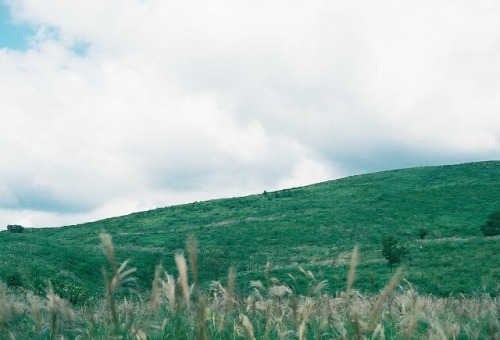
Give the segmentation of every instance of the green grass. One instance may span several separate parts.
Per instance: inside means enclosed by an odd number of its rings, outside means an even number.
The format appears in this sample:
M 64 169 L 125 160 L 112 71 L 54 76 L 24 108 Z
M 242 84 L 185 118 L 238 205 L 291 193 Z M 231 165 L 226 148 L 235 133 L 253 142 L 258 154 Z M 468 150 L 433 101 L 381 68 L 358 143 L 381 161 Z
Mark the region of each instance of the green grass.
M 98 235 L 104 230 L 112 235 L 120 263 L 128 258 L 137 271 L 137 290 L 147 293 L 157 264 L 161 263 L 169 273 L 177 273 L 171 259 L 176 252 L 183 249 L 186 238 L 191 235 L 197 238 L 199 244 L 200 282 L 205 289 L 212 280 L 224 280 L 229 267 L 234 266 L 238 273 L 238 282 L 245 290 L 245 283 L 263 278 L 263 270 L 269 261 L 274 276 L 290 284 L 289 273 L 298 277 L 298 266 L 311 270 L 315 276 L 332 280 L 329 293 L 334 294 L 346 279 L 349 254 L 355 245 L 359 245 L 361 254 L 356 285 L 362 293 L 378 293 L 391 275 L 381 252 L 381 238 L 387 234 L 395 235 L 410 251 L 404 262 L 408 278 L 420 293 L 442 296 L 472 295 L 485 292 L 497 297 L 499 291 L 500 273 L 499 238 L 483 238 L 479 228 L 491 212 L 500 210 L 500 161 L 492 161 L 449 166 L 425 167 L 383 172 L 350 177 L 309 186 L 230 199 L 222 199 L 157 209 L 80 225 L 57 228 L 31 229 L 19 234 L 0 232 L 0 279 L 12 287 L 19 286 L 42 293 L 51 280 L 56 293 L 76 304 L 82 304 L 90 298 L 103 296 L 101 268 L 104 264 Z M 419 240 L 418 231 L 425 227 L 429 232 L 425 240 Z M 304 282 L 296 288 L 303 293 L 308 290 Z
M 5 339 L 260 339 L 475 339 L 497 338 L 500 334 L 499 311 L 499 297 L 492 297 L 488 294 L 477 294 L 471 297 L 443 298 L 418 294 L 399 268 L 379 294 L 367 295 L 355 289 L 357 249 L 350 255 L 349 277 L 334 294 L 328 293 L 329 280 L 321 280 L 311 272 L 301 269 L 292 284 L 283 284 L 268 267 L 265 271 L 263 280 L 249 282 L 250 290 L 244 293 L 235 283 L 236 271 L 232 268 L 228 270 L 227 284 L 214 280 L 207 290 L 199 290 L 187 272 L 188 263 L 194 273 L 198 272 L 196 257 L 198 253 L 195 243 L 188 241 L 189 264 L 181 253 L 176 253 L 175 261 L 179 275 L 177 279 L 165 272 L 161 266 L 156 267 L 150 294 L 140 294 L 133 286 L 135 268 L 130 268 L 126 263 L 119 265 L 116 261 L 111 237 L 107 234 L 101 234 L 104 251 L 108 259 L 107 268 L 102 270 L 105 279 L 103 285 L 107 293 L 105 297 L 89 301 L 81 306 L 74 306 L 56 294 L 49 284 L 46 296 L 40 297 L 23 288 L 8 288 L 0 281 L 0 338 Z M 304 281 L 309 290 L 303 294 L 297 291 L 298 281 Z

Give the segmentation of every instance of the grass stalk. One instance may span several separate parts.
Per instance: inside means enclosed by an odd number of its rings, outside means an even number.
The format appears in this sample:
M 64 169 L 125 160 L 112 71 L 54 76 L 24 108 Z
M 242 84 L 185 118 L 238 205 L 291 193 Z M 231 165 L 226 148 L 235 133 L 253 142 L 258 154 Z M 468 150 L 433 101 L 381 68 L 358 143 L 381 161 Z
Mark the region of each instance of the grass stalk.
M 205 321 L 205 302 L 203 297 L 202 296 L 198 296 L 197 303 L 197 339 L 199 340 L 203 340 L 206 338 Z
M 176 307 L 176 287 L 175 280 L 173 276 L 167 273 L 166 275 L 167 281 L 162 281 L 162 286 L 164 290 L 166 290 L 167 294 L 167 298 L 171 312 L 175 312 L 174 311 Z
M 154 279 L 153 278 L 151 293 L 151 297 L 150 301 L 151 311 L 155 317 L 158 317 L 158 314 L 160 302 L 160 287 L 161 280 L 160 276 L 163 271 L 163 269 L 161 265 L 159 265 L 155 267 Z
M 248 317 L 244 314 L 240 314 L 240 320 L 248 335 L 249 339 L 254 340 L 255 340 L 254 329 Z
M 372 335 L 372 338 L 370 339 L 374 340 L 377 336 L 378 335 L 381 340 L 385 340 L 385 331 L 382 325 L 382 324 L 379 323 L 375 329 Z
M 6 331 L 7 327 L 7 312 L 6 291 L 6 286 L 0 280 L 0 334 L 4 333 Z
M 190 293 L 188 283 L 188 278 L 186 262 L 184 255 L 178 252 L 175 256 L 175 261 L 178 271 L 179 276 L 179 280 L 181 287 L 182 292 L 185 300 L 186 308 L 189 309 L 190 307 Z
M 228 313 L 229 315 L 230 313 L 232 308 L 234 296 L 234 292 L 236 277 L 236 271 L 234 267 L 229 268 L 228 277 L 228 282 L 226 292 L 226 309 Z
M 387 284 L 382 292 L 379 296 L 372 311 L 370 315 L 370 319 L 373 323 L 377 318 L 382 307 L 388 298 L 391 293 L 399 282 L 401 278 L 402 274 L 402 269 L 400 266 L 392 277 L 388 284 Z
M 363 336 L 362 335 L 362 327 L 359 313 L 357 310 L 353 310 L 353 314 L 355 327 L 355 331 L 356 339 L 358 340 L 362 340 Z
M 115 297 L 115 292 L 121 287 L 123 283 L 133 280 L 134 279 L 129 276 L 137 270 L 134 268 L 126 269 L 129 260 L 125 261 L 118 268 L 115 258 L 111 235 L 105 233 L 101 233 L 100 238 L 103 245 L 106 256 L 111 267 L 113 275 L 111 279 L 104 267 L 101 268 L 104 282 L 105 283 L 108 302 L 113 323 L 116 329 L 119 327 L 119 318 L 117 308 L 117 303 Z
M 348 303 L 351 294 L 351 290 L 354 284 L 356 267 L 358 263 L 359 255 L 359 247 L 355 246 L 352 253 L 349 270 L 348 275 L 346 290 L 346 299 Z
M 101 243 L 102 244 L 107 258 L 112 270 L 114 276 L 116 274 L 118 267 L 115 258 L 114 248 L 112 242 L 112 238 L 110 234 L 103 232 L 102 232 L 99 237 L 100 237 Z
M 303 340 L 306 339 L 307 334 L 307 330 L 306 319 L 305 319 L 300 323 L 299 330 L 299 340 Z
M 106 294 L 111 315 L 112 321 L 116 329 L 118 326 L 118 317 L 117 306 L 114 293 L 114 289 L 108 275 L 108 274 L 103 267 L 102 269 L 102 273 L 106 288 Z
M 193 280 L 194 289 L 193 289 L 196 294 L 198 287 L 198 243 L 197 239 L 191 236 L 187 240 L 186 244 L 188 252 L 190 266 Z
M 48 305 L 50 313 L 51 337 L 51 339 L 55 339 L 57 337 L 58 331 L 57 327 L 58 319 L 58 300 L 57 302 L 58 297 L 55 295 L 51 282 L 49 282 L 48 294 L 47 295 L 48 301 Z
M 412 317 L 409 322 L 405 338 L 406 340 L 410 340 L 414 333 L 416 328 L 419 315 L 422 308 L 422 304 L 420 301 L 416 301 L 415 306 Z

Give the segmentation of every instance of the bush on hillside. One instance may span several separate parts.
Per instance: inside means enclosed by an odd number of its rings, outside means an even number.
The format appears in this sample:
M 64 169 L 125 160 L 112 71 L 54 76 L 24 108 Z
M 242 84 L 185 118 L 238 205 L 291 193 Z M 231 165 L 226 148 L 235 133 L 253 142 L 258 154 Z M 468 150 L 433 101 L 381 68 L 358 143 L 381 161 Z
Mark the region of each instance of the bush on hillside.
M 427 237 L 428 232 L 427 228 L 424 227 L 419 229 L 419 237 L 421 240 L 425 239 L 426 235 Z
M 480 228 L 483 233 L 484 237 L 488 237 L 500 235 L 500 211 L 497 211 L 490 214 L 485 224 L 480 227 Z
M 7 286 L 12 287 L 23 287 L 24 285 L 24 281 L 22 275 L 17 271 L 14 272 L 7 276 L 6 282 Z
M 8 224 L 7 229 L 9 232 L 18 233 L 22 233 L 24 231 L 24 227 L 20 225 L 9 225 Z

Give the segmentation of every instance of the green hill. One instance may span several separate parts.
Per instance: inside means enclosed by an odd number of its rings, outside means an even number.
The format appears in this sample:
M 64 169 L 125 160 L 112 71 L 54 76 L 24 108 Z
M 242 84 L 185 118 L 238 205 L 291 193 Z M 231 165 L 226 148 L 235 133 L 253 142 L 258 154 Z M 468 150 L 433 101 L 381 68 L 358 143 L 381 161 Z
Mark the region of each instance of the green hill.
M 161 263 L 168 272 L 176 272 L 173 257 L 176 252 L 184 249 L 187 236 L 195 236 L 199 245 L 200 282 L 205 285 L 212 280 L 226 278 L 228 267 L 235 266 L 240 284 L 256 279 L 264 280 L 264 270 L 268 261 L 273 275 L 286 282 L 296 279 L 298 289 L 307 289 L 306 282 L 298 268 L 309 270 L 318 278 L 325 277 L 338 284 L 328 287 L 332 292 L 345 288 L 349 254 L 356 244 L 361 248 L 355 288 L 367 292 L 376 292 L 387 282 L 390 272 L 381 253 L 381 238 L 386 235 L 394 235 L 410 250 L 404 261 L 408 280 L 421 292 L 445 296 L 458 293 L 471 294 L 485 292 L 498 296 L 500 277 L 500 237 L 483 238 L 480 228 L 491 212 L 500 210 L 500 160 L 458 165 L 414 168 L 354 176 L 304 187 L 237 198 L 213 200 L 152 210 L 85 224 L 58 228 L 28 229 L 22 233 L 0 232 L 0 279 L 11 286 L 19 286 L 42 293 L 50 279 L 57 293 L 77 303 L 103 292 L 101 269 L 105 262 L 98 236 L 104 230 L 111 234 L 119 262 L 130 258 L 130 265 L 137 268 L 138 287 L 150 287 L 156 265 Z M 418 235 L 421 228 L 429 230 L 423 241 Z

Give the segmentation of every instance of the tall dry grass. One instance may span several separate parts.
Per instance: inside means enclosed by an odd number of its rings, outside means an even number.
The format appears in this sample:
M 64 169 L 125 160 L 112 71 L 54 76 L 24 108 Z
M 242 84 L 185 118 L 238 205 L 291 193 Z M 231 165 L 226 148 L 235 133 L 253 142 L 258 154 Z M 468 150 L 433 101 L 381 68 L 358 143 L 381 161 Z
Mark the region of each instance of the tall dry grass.
M 182 253 L 173 256 L 177 267 L 177 277 L 164 271 L 160 265 L 156 267 L 150 294 L 147 298 L 134 294 L 128 294 L 124 288 L 133 278 L 134 269 L 128 267 L 127 261 L 119 265 L 116 261 L 111 236 L 104 234 L 101 238 L 104 251 L 109 263 L 109 270 L 102 269 L 106 299 L 90 302 L 80 307 L 75 307 L 58 297 L 48 285 L 47 297 L 39 297 L 25 291 L 11 289 L 0 283 L 0 339 L 235 339 L 465 339 L 498 339 L 500 335 L 499 313 L 500 299 L 486 294 L 473 297 L 439 298 L 419 294 L 409 282 L 405 281 L 403 271 L 399 269 L 378 295 L 364 295 L 355 289 L 355 269 L 359 259 L 357 247 L 353 251 L 345 291 L 337 292 L 329 291 L 326 280 L 319 281 L 311 270 L 301 269 L 302 274 L 310 281 L 313 288 L 307 295 L 296 295 L 293 287 L 274 278 L 269 266 L 265 269 L 265 282 L 251 281 L 249 293 L 242 294 L 237 284 L 235 269 L 229 269 L 226 286 L 215 280 L 207 291 L 197 290 L 196 275 L 198 263 L 196 243 L 192 240 L 187 243 L 189 265 Z M 192 275 L 190 281 L 188 267 Z

